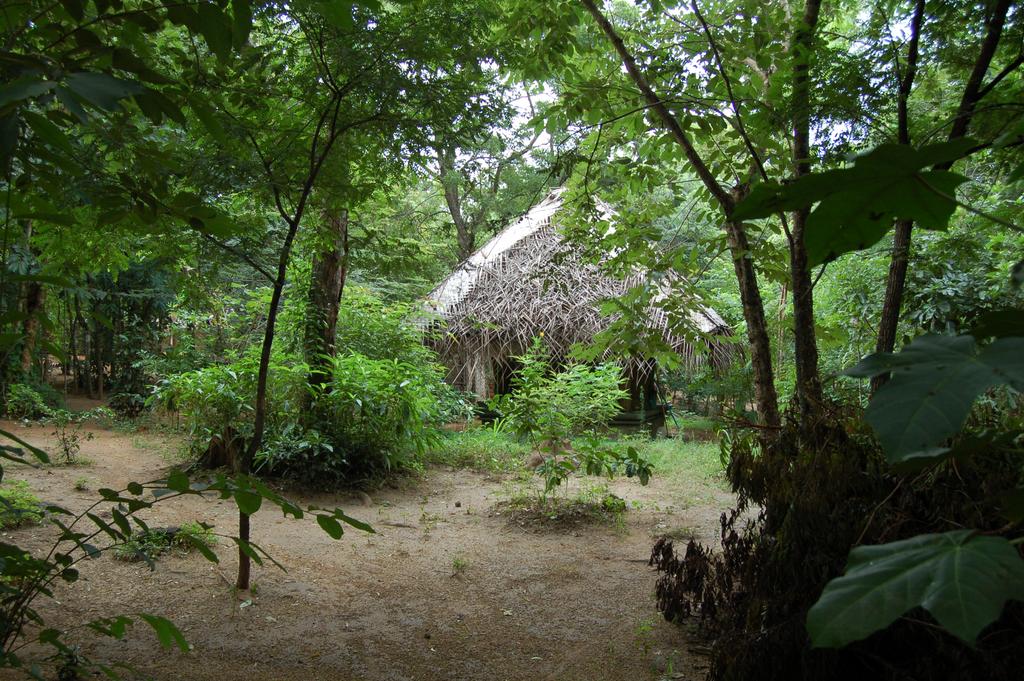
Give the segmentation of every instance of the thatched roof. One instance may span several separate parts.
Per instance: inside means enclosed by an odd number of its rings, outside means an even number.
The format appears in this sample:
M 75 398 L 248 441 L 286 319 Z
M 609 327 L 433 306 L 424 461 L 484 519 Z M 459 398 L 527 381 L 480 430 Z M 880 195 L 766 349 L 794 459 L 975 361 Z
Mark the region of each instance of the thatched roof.
M 466 259 L 427 296 L 427 306 L 446 323 L 445 331 L 435 343 L 443 355 L 471 352 L 485 348 L 519 355 L 541 331 L 549 347 L 558 355 L 577 343 L 587 343 L 613 322 L 599 310 L 603 301 L 621 296 L 631 287 L 642 281 L 641 277 L 628 282 L 609 276 L 566 242 L 557 229 L 557 214 L 563 203 L 563 190 L 557 189 Z M 671 331 L 665 310 L 652 305 L 647 330 L 657 333 L 692 366 L 704 362 L 709 353 L 695 352 L 693 338 L 702 338 L 715 360 L 725 361 L 732 352 L 731 344 L 714 342 L 713 336 L 731 336 L 731 329 L 715 311 L 697 303 L 688 312 L 688 319 Z M 615 213 L 599 201 L 598 206 L 612 217 Z

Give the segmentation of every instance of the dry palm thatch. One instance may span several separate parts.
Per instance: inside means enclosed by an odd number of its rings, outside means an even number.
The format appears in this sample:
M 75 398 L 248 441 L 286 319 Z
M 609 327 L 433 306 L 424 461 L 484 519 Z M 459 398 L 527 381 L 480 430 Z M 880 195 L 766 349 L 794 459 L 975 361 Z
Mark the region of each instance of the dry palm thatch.
M 554 355 L 564 357 L 573 345 L 589 343 L 617 320 L 601 313 L 602 302 L 622 297 L 631 287 L 644 283 L 641 276 L 625 281 L 609 276 L 565 241 L 553 221 L 562 204 L 562 190 L 555 190 L 517 222 L 513 223 L 465 260 L 428 296 L 427 305 L 439 318 L 445 328 L 430 341 L 451 370 L 450 380 L 457 383 L 489 363 L 522 353 L 536 336 L 541 335 Z M 685 319 L 672 319 L 660 305 L 649 305 L 643 331 L 655 334 L 682 357 L 687 366 L 695 367 L 707 361 L 718 364 L 727 363 L 736 346 L 723 337 L 731 336 L 731 329 L 718 314 L 706 306 L 695 304 L 685 311 Z M 651 367 L 651 362 L 641 357 L 607 357 L 635 367 Z M 654 302 L 668 298 L 671 294 L 666 285 L 660 285 Z M 470 388 L 480 392 L 479 383 L 468 382 Z

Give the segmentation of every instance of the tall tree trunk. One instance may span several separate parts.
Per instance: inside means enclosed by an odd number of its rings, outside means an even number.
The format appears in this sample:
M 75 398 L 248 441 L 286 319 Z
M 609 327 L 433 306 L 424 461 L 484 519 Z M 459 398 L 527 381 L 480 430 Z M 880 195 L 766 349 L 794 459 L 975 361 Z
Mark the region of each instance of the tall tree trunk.
M 809 427 L 818 421 L 823 403 L 823 395 L 818 366 L 819 356 L 816 342 L 812 284 L 805 245 L 805 230 L 809 208 L 793 213 L 789 236 L 791 281 L 794 330 L 794 353 L 796 377 L 796 392 L 801 422 Z M 795 29 L 792 42 L 793 66 L 793 152 L 794 174 L 796 178 L 808 175 L 811 171 L 810 134 L 810 63 L 821 0 L 807 0 L 801 22 Z
M 36 281 L 28 281 L 25 287 L 25 307 L 24 311 L 26 315 L 22 325 L 23 341 L 20 362 L 22 372 L 28 374 L 32 368 L 33 357 L 40 333 L 41 324 L 40 319 L 45 301 L 45 289 L 43 283 Z
M 26 281 L 21 285 L 22 311 L 26 315 L 22 322 L 22 347 L 20 357 L 20 366 L 22 374 L 30 374 L 31 367 L 39 330 L 39 317 L 44 301 L 44 293 L 42 284 L 37 281 Z M 31 245 L 33 229 L 32 220 L 26 220 L 22 223 L 22 246 L 26 252 L 37 254 Z
M 100 401 L 104 399 L 104 380 L 105 370 L 104 351 L 103 334 L 98 321 L 97 321 L 92 335 L 93 339 L 93 347 L 92 347 L 95 365 L 97 397 Z
M 908 267 L 913 220 L 898 220 L 895 224 L 891 257 L 876 343 L 876 352 L 890 352 L 894 350 Z M 899 82 L 897 97 L 897 142 L 906 145 L 911 145 L 908 103 L 916 75 L 919 52 L 919 41 L 926 0 L 916 0 L 915 10 L 911 23 L 911 34 L 908 46 L 906 72 L 897 75 Z M 888 378 L 888 374 L 872 377 L 870 385 L 872 393 L 883 385 Z
M 725 229 L 737 279 L 750 349 L 754 384 L 755 398 L 760 416 L 766 425 L 776 427 L 782 423 L 778 408 L 778 399 L 773 377 L 770 340 L 760 291 L 746 233 L 741 224 L 727 221 Z
M 292 247 L 302 214 L 298 211 L 298 216 L 289 222 L 289 228 L 279 258 L 277 273 L 273 286 L 261 351 L 259 369 L 257 379 L 257 391 L 254 412 L 253 435 L 242 456 L 235 463 L 235 473 L 248 474 L 251 470 L 253 461 L 262 446 L 265 426 L 267 397 L 267 384 L 270 361 L 280 303 L 286 279 L 287 269 Z M 238 556 L 239 560 L 236 587 L 241 590 L 248 590 L 251 576 L 251 558 L 239 544 Z M 250 515 L 239 510 L 239 539 L 247 544 L 250 539 Z
M 781 424 L 772 365 L 770 342 L 757 278 L 745 230 L 742 224 L 730 218 L 738 199 L 745 190 L 738 188 L 729 191 L 719 183 L 676 117 L 649 84 L 621 37 L 593 0 L 580 0 L 619 55 L 624 67 L 645 100 L 649 108 L 659 119 L 683 152 L 693 170 L 721 207 L 724 215 L 723 227 L 726 232 L 738 284 L 750 348 L 756 400 L 759 414 L 764 424 L 774 428 Z
M 948 139 L 954 140 L 965 136 L 979 101 L 990 89 L 982 84 L 997 50 L 1012 0 L 998 0 L 986 20 L 987 31 L 974 65 L 966 83 Z M 876 343 L 876 352 L 893 352 L 894 348 L 908 268 L 913 223 L 909 221 L 898 221 L 895 226 L 892 254 Z M 925 0 L 917 0 L 911 26 L 911 36 L 908 46 L 907 69 L 901 77 L 897 100 L 898 126 L 898 141 L 902 144 L 911 144 L 907 104 L 917 71 L 919 37 L 924 14 Z M 888 374 L 883 374 L 871 379 L 871 391 L 876 391 L 888 381 Z M 936 166 L 936 169 L 947 170 L 952 166 L 951 162 Z M 998 78 L 988 85 L 995 86 Z
M 457 249 L 457 254 L 460 261 L 467 259 L 475 249 L 475 225 L 470 222 L 465 215 L 462 208 L 462 198 L 459 192 L 458 184 L 454 175 L 455 171 L 454 162 L 454 150 L 450 148 L 438 148 L 438 158 L 440 178 L 446 203 L 456 229 Z
M 79 348 L 81 348 L 84 356 L 88 357 L 87 334 L 87 330 L 82 319 L 80 299 L 75 294 L 74 306 L 75 314 L 72 333 L 73 371 L 75 391 L 81 391 L 88 381 L 86 370 L 86 376 L 83 381 L 82 364 L 79 359 Z M 81 346 L 78 341 L 80 331 L 83 336 Z
M 343 210 L 337 216 L 324 213 L 331 232 L 331 242 L 326 250 L 313 256 L 304 333 L 304 352 L 310 371 L 308 382 L 312 390 L 307 396 L 307 408 L 312 406 L 312 392 L 329 389 L 331 374 L 331 359 L 335 353 L 335 338 L 340 302 L 344 285 L 348 252 L 348 210 Z

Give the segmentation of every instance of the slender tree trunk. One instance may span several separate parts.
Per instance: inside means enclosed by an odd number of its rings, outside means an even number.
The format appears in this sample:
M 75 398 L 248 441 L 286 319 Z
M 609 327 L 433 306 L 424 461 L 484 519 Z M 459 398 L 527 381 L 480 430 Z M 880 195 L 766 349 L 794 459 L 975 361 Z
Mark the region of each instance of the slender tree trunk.
M 32 360 L 38 335 L 39 325 L 38 315 L 42 308 L 44 294 L 42 284 L 36 281 L 25 281 L 21 287 L 22 311 L 26 316 L 22 322 L 22 347 L 19 361 L 22 374 L 28 375 L 31 370 Z M 22 247 L 28 252 L 35 253 L 31 246 L 33 227 L 32 220 L 26 220 L 21 222 L 22 230 Z
M 304 352 L 310 369 L 309 384 L 312 390 L 307 396 L 307 409 L 312 406 L 312 392 L 329 389 L 331 374 L 331 359 L 335 353 L 335 337 L 340 303 L 345 277 L 348 246 L 348 210 L 342 210 L 339 216 L 324 214 L 331 231 L 331 243 L 325 251 L 314 255 L 308 293 L 308 302 L 304 332 Z
M 750 351 L 754 383 L 755 398 L 760 416 L 765 424 L 774 427 L 781 424 L 781 417 L 778 410 L 778 398 L 773 379 L 770 339 L 761 295 L 746 233 L 741 224 L 727 221 L 725 228 L 738 284 Z M 735 201 L 742 198 L 740 190 L 734 190 Z
M 761 296 L 746 234 L 742 223 L 731 220 L 730 216 L 743 189 L 728 190 L 720 184 L 675 116 L 650 85 L 623 41 L 593 0 L 580 0 L 616 50 L 628 74 L 640 91 L 649 108 L 659 119 L 683 151 L 691 167 L 721 207 L 725 218 L 723 226 L 726 231 L 738 284 L 750 348 L 757 407 L 763 423 L 771 428 L 781 424 L 774 381 L 769 338 Z
M 458 185 L 454 177 L 454 151 L 450 149 L 438 148 L 438 157 L 440 178 L 446 203 L 456 229 L 457 254 L 460 261 L 467 259 L 475 249 L 475 226 L 466 218 L 462 208 L 462 203 Z
M 297 217 L 289 221 L 289 228 L 279 258 L 277 273 L 273 287 L 262 345 L 257 383 L 257 392 L 254 412 L 253 435 L 242 456 L 235 464 L 235 473 L 248 474 L 251 470 L 253 460 L 261 448 L 265 426 L 267 394 L 267 381 L 277 318 L 284 286 L 286 282 L 287 268 L 294 240 L 301 218 L 301 211 L 297 211 Z M 251 560 L 240 544 L 238 552 L 239 564 L 236 582 L 236 587 L 241 590 L 248 590 L 251 576 Z M 239 510 L 239 539 L 247 545 L 250 539 L 250 516 Z
M 93 336 L 94 340 L 94 350 L 96 374 L 97 396 L 99 400 L 104 400 L 104 377 L 105 373 L 104 350 L 104 345 L 102 341 L 102 334 L 98 332 L 94 332 Z
M 876 352 L 890 352 L 894 350 L 908 267 L 913 221 L 899 219 L 895 224 L 891 257 L 876 343 Z M 924 14 L 925 0 L 917 0 L 911 24 L 911 35 L 908 47 L 906 72 L 897 75 L 899 79 L 899 88 L 897 94 L 897 142 L 906 145 L 911 145 L 908 104 L 916 74 L 919 51 L 920 32 Z M 871 393 L 875 391 L 887 381 L 888 373 L 871 378 Z
M 73 382 L 76 391 L 82 390 L 83 385 L 82 368 L 79 359 L 79 347 L 84 348 L 84 342 L 81 346 L 78 342 L 80 331 L 83 327 L 80 301 L 77 295 L 75 295 L 74 307 L 75 313 L 72 324 L 71 340 L 72 342 L 72 360 Z
M 796 392 L 801 423 L 811 426 L 818 421 L 823 403 L 823 395 L 818 366 L 819 358 L 816 340 L 812 285 L 805 242 L 805 227 L 810 210 L 804 209 L 793 214 L 789 236 L 792 300 L 794 319 L 794 353 L 796 377 Z M 794 176 L 798 178 L 811 173 L 810 132 L 810 63 L 821 0 L 807 0 L 801 22 L 794 32 L 792 44 L 793 63 L 793 146 Z
M 898 220 L 895 226 L 890 264 L 876 344 L 876 352 L 892 352 L 894 349 L 909 262 L 909 254 L 913 222 L 908 220 Z M 872 393 L 883 385 L 888 378 L 888 374 L 874 377 L 871 382 Z
M 45 288 L 41 282 L 31 281 L 25 285 L 25 307 L 24 311 L 26 315 L 22 327 L 23 342 L 20 363 L 22 372 L 27 374 L 31 371 L 33 358 L 40 332 L 41 323 L 39 317 L 42 312 L 45 301 Z
M 983 82 L 998 47 L 1012 0 L 997 0 L 987 20 L 987 31 L 974 65 L 966 83 L 948 139 L 955 140 L 966 135 L 977 104 L 988 91 Z M 909 221 L 898 221 L 895 226 L 892 254 L 876 343 L 876 352 L 894 352 L 895 342 L 908 268 L 913 223 Z M 911 26 L 911 38 L 908 45 L 907 68 L 901 78 L 897 101 L 898 125 L 898 141 L 902 144 L 910 144 L 909 118 L 907 105 L 917 70 L 920 32 L 924 14 L 925 0 L 917 0 Z M 876 391 L 888 381 L 888 374 L 883 374 L 871 379 L 871 391 Z M 947 171 L 953 163 L 945 163 L 935 168 Z

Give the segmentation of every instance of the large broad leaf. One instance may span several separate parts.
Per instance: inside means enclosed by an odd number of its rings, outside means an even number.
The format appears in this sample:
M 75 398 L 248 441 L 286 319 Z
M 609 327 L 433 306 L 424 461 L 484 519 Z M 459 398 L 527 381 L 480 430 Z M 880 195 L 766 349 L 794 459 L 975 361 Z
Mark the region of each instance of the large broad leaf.
M 1019 390 L 1024 389 L 1024 338 L 1001 338 L 980 349 L 972 336 L 946 336 L 930 334 L 916 339 L 898 354 L 881 353 L 869 356 L 845 373 L 852 376 L 868 377 L 891 372 L 891 378 L 873 397 L 866 411 L 866 419 L 875 431 L 890 462 L 899 463 L 913 458 L 935 456 L 945 452 L 944 442 L 960 430 L 977 396 L 994 386 L 1008 384 Z
M 216 4 L 209 2 L 204 2 L 198 5 L 197 11 L 199 19 L 199 31 L 205 40 L 211 52 L 215 54 L 217 58 L 223 61 L 230 55 L 232 47 L 232 25 L 229 19 L 225 14 Z
M 241 512 L 247 515 L 252 515 L 259 511 L 262 504 L 263 497 L 254 491 L 244 489 L 235 489 L 234 494 L 236 504 Z
M 232 14 L 232 31 L 233 47 L 237 50 L 241 49 L 248 41 L 252 25 L 253 15 L 250 0 L 231 0 Z
M 1004 337 L 1011 336 L 1024 337 L 1024 310 L 1010 309 L 988 311 L 979 316 L 970 331 L 971 335 L 978 339 L 983 339 L 989 337 Z
M 42 78 L 33 76 L 20 78 L 0 86 L 0 110 L 8 105 L 14 103 L 46 93 L 55 87 L 56 83 Z
M 766 217 L 778 212 L 797 210 L 818 204 L 808 218 L 805 235 L 809 264 L 813 266 L 832 260 L 844 253 L 869 247 L 882 238 L 891 227 L 894 219 L 912 220 L 925 229 L 944 230 L 957 205 L 953 197 L 956 189 L 966 178 L 952 172 L 926 169 L 936 164 L 954 160 L 966 154 L 976 143 L 971 140 L 960 140 L 916 149 L 903 145 L 885 144 L 855 158 L 853 167 L 813 174 L 787 184 L 767 183 L 755 187 L 750 196 L 738 205 L 732 217 L 739 220 Z
M 846 573 L 827 584 L 819 600 L 808 612 L 807 625 L 813 645 L 820 647 L 839 647 L 863 638 L 885 627 L 915 607 L 922 607 L 929 611 L 942 626 L 966 642 L 972 643 L 982 629 L 998 617 L 1006 599 L 1024 599 L 1024 564 L 1011 544 L 1003 538 L 973 535 L 968 529 L 940 534 L 927 534 L 888 544 L 858 547 L 851 551 Z
M 143 92 L 144 88 L 138 83 L 117 78 L 104 73 L 94 72 L 77 72 L 69 75 L 66 79 L 67 88 L 79 97 L 100 109 L 109 110 L 117 110 L 119 106 L 119 101 L 126 98 Z

